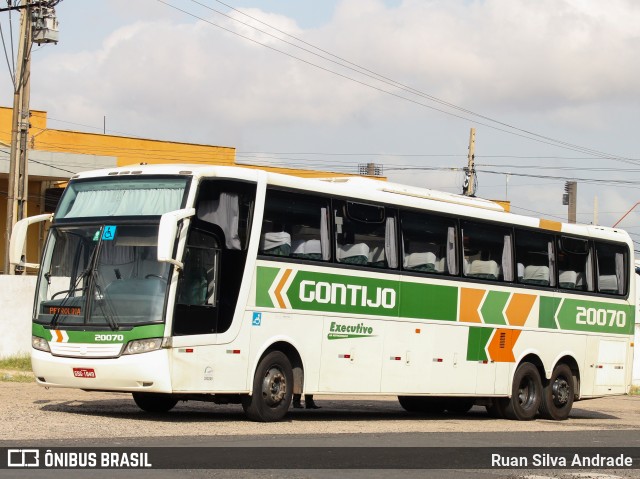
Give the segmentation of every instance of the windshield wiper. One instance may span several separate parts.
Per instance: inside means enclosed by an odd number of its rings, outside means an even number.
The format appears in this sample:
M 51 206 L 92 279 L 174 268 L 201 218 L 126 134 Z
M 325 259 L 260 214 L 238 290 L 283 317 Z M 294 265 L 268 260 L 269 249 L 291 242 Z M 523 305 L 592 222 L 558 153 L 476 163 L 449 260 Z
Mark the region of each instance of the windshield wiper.
M 77 288 L 83 278 L 87 276 L 91 270 L 90 266 L 81 272 L 72 288 L 66 291 L 66 294 L 62 300 L 59 306 L 54 314 L 50 323 L 50 328 L 56 328 L 58 325 L 58 321 L 61 314 L 64 306 L 66 306 L 67 301 L 71 298 L 71 294 L 77 291 L 81 291 L 89 287 L 88 286 L 84 288 Z M 52 299 L 56 296 L 54 295 Z
M 93 281 L 94 289 L 94 296 L 93 298 L 97 303 L 102 313 L 110 327 L 114 331 L 119 330 L 119 325 L 116 319 L 117 316 L 112 307 L 110 301 L 107 297 L 103 295 L 102 290 L 98 283 L 97 270 L 94 269 L 91 275 Z

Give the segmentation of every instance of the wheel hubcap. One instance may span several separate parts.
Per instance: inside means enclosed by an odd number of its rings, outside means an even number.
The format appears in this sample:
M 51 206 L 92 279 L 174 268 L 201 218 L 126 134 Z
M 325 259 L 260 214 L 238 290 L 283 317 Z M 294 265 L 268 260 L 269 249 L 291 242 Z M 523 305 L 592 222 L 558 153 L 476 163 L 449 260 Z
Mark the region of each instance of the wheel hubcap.
M 267 405 L 271 406 L 275 406 L 282 402 L 286 394 L 287 387 L 285 375 L 279 369 L 274 367 L 268 370 L 264 378 L 262 388 L 262 395 Z
M 568 402 L 570 389 L 569 385 L 566 379 L 562 377 L 558 377 L 554 382 L 552 387 L 553 397 L 554 403 L 558 406 L 564 405 Z
M 518 400 L 522 407 L 526 408 L 530 406 L 534 400 L 534 394 L 533 392 L 534 388 L 531 380 L 525 378 L 520 384 L 518 391 Z

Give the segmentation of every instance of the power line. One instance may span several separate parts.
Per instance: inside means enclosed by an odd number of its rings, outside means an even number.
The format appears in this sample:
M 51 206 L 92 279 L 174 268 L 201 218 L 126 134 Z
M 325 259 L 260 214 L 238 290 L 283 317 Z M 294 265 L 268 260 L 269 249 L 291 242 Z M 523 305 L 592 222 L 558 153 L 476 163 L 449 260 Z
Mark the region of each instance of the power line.
M 256 27 L 219 11 L 196 0 L 190 1 L 232 20 L 254 29 L 260 32 L 294 47 L 363 75 L 412 94 L 430 100 L 448 107 L 523 133 L 566 146 L 579 149 L 596 156 L 612 156 L 606 153 L 566 142 L 532 132 L 475 112 L 446 101 L 396 81 L 369 69 L 329 52 L 299 38 L 289 34 L 269 24 L 243 12 L 219 0 L 214 0 L 219 4 L 223 5 L 288 37 L 339 60 L 339 62 L 318 54 L 280 38 Z M 632 159 L 613 156 L 611 159 L 619 159 L 628 161 Z
M 466 117 L 407 97 L 357 79 L 289 53 L 225 27 L 162 0 L 155 0 L 184 14 L 244 39 L 306 64 L 369 88 L 432 110 L 467 121 L 474 121 Z M 589 154 L 602 159 L 607 159 L 624 162 L 631 162 L 635 160 L 602 152 L 548 137 L 490 119 L 495 124 L 505 125 L 515 131 L 506 130 L 497 126 L 477 121 L 475 123 L 495 130 L 541 143 L 565 149 Z M 272 35 L 253 26 L 247 25 L 256 30 L 271 36 Z M 489 118 L 482 115 L 471 112 L 471 114 L 484 118 Z M 246 23 L 230 17 L 234 20 L 246 25 Z M 402 90 L 399 84 L 392 85 Z M 453 106 L 461 111 L 466 109 L 454 106 Z M 418 95 L 404 88 L 404 91 Z M 214 8 L 204 7 L 217 12 Z M 386 82 L 376 78 L 376 81 Z M 278 39 L 286 43 L 290 43 L 280 39 Z M 310 52 L 316 56 L 322 56 Z M 358 73 L 371 77 L 364 73 Z M 201 4 L 193 0 L 194 3 Z M 440 102 L 448 103 L 441 100 Z M 350 68 L 342 64 L 346 68 Z
M 16 87 L 16 82 L 15 75 L 13 71 L 13 62 L 9 60 L 9 58 L 6 44 L 2 27 L 2 23 L 0 21 L 0 37 L 2 41 L 4 53 L 10 76 L 14 86 L 14 91 Z

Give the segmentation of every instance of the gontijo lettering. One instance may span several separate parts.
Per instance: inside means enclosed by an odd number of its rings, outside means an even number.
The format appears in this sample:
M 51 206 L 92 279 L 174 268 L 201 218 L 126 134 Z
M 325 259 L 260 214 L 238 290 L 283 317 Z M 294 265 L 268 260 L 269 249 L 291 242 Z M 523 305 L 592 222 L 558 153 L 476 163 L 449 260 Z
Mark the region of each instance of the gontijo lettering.
M 304 280 L 300 282 L 299 295 L 299 299 L 304 302 L 315 302 L 323 304 L 335 304 L 367 307 L 391 309 L 395 307 L 396 303 L 396 291 L 391 288 L 385 288 L 377 287 L 373 293 L 367 286 L 361 285 L 321 282 L 317 282 L 309 280 Z

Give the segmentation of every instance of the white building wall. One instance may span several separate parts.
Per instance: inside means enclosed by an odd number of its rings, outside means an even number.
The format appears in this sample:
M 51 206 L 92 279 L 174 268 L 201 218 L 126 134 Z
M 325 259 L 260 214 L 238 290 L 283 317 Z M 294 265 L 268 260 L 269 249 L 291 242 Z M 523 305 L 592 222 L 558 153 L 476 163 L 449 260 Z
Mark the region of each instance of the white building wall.
M 0 303 L 1 307 L 0 314 L 0 357 L 12 356 L 18 354 L 30 354 L 31 348 L 31 326 L 32 312 L 37 276 L 18 276 L 0 275 Z

